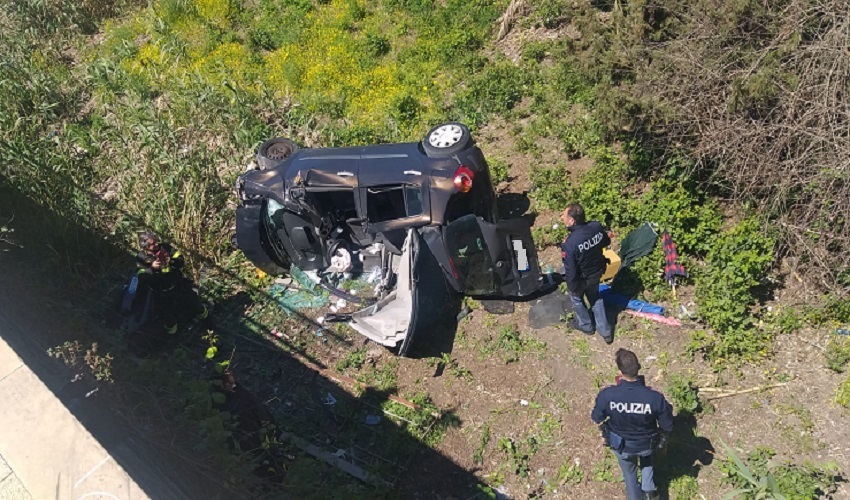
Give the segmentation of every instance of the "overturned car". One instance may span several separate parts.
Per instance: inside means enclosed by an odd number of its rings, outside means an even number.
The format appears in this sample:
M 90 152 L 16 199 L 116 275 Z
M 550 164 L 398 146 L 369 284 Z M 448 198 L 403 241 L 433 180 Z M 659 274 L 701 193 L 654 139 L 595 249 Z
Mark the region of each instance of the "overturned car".
M 331 274 L 368 275 L 376 283 L 373 296 L 346 319 L 357 332 L 404 355 L 434 317 L 446 313 L 434 296 L 439 290 L 423 288 L 422 283 L 442 282 L 444 289 L 476 297 L 505 298 L 526 296 L 537 291 L 542 280 L 528 222 L 523 219 L 497 221 L 495 196 L 488 165 L 466 126 L 454 122 L 435 126 L 421 142 L 338 148 L 300 148 L 287 138 L 274 138 L 262 144 L 257 153 L 258 168 L 239 177 L 236 188 L 240 203 L 237 209 L 236 239 L 239 249 L 259 268 L 272 275 L 286 274 L 292 265 L 319 277 Z

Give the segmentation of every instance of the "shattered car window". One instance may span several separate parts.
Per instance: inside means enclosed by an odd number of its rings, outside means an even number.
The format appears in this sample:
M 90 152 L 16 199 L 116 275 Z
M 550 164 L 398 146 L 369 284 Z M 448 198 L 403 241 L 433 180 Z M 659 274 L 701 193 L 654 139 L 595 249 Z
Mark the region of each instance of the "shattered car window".
M 284 206 L 272 198 L 268 198 L 267 202 L 266 211 L 268 222 L 272 228 L 276 228 L 275 217 L 278 211 L 283 210 Z
M 457 273 L 465 283 L 471 295 L 492 293 L 496 286 L 492 260 L 479 225 L 474 217 L 458 220 L 448 227 L 446 240 L 451 260 Z

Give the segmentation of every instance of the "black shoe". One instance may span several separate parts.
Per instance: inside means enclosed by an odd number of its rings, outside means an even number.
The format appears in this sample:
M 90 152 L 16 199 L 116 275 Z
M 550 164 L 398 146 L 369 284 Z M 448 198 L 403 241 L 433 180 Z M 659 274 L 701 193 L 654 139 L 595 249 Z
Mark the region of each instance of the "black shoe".
M 611 345 L 612 344 L 614 340 L 613 336 L 609 337 L 606 338 L 604 336 L 603 339 L 607 345 Z
M 659 497 L 657 493 L 657 491 L 645 491 L 644 490 L 643 495 L 644 500 L 657 500 Z
M 593 330 L 589 331 L 580 328 L 575 318 L 571 318 L 567 323 L 570 328 L 577 330 L 589 336 L 593 335 L 595 333 Z

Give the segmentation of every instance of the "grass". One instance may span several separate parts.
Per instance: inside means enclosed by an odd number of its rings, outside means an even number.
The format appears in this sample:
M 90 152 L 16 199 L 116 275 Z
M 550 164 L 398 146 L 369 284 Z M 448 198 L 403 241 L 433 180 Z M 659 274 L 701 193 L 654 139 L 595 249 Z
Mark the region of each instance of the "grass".
M 590 344 L 586 338 L 577 338 L 572 341 L 573 348 L 577 351 L 576 362 L 584 368 L 590 370 L 594 368 L 594 367 L 591 361 L 591 355 Z
M 839 385 L 836 389 L 834 400 L 836 404 L 846 409 L 850 409 L 850 376 L 843 381 Z
M 594 464 L 591 472 L 593 481 L 600 482 L 622 482 L 622 479 L 616 459 L 613 454 L 606 449 L 602 460 Z
M 825 364 L 827 368 L 836 372 L 841 373 L 845 371 L 850 358 L 850 338 L 843 336 L 832 336 L 826 344 L 824 351 Z
M 255 2 L 154 0 L 140 10 L 119 2 L 114 9 L 122 16 L 108 21 L 88 10 L 99 3 L 12 1 L 2 7 L 0 41 L 5 49 L 0 96 L 0 178 L 57 216 L 57 222 L 31 224 L 51 246 L 33 245 L 11 232 L 21 219 L 0 224 L 0 247 L 19 243 L 46 254 L 42 271 L 54 285 L 83 297 L 106 296 L 121 266 L 113 263 L 131 248 L 136 230 L 152 228 L 187 252 L 192 273 L 210 276 L 202 288 L 209 297 L 232 306 L 219 320 L 227 326 L 218 346 L 219 356 L 240 342 L 235 335 L 250 336 L 247 351 L 275 325 L 289 337 L 277 343 L 280 351 L 316 356 L 314 331 L 287 317 L 261 293 L 270 282 L 229 248 L 228 237 L 234 214 L 230 188 L 262 139 L 281 134 L 307 145 L 352 145 L 379 141 L 416 140 L 434 123 L 454 118 L 481 128 L 495 112 L 512 122 L 518 149 L 543 158 L 542 144 L 558 144 L 554 165 L 534 169 L 532 198 L 537 212 L 560 209 L 568 201 L 581 200 L 592 218 L 610 219 L 619 232 L 650 218 L 670 227 L 684 256 L 709 259 L 708 269 L 698 277 L 705 305 L 700 313 L 723 334 L 697 337 L 695 348 L 722 369 L 736 356 L 757 361 L 768 354 L 771 335 L 798 330 L 801 321 L 792 312 L 769 319 L 770 331 L 741 329 L 747 337 L 735 338 L 735 325 L 756 325 L 748 311 L 727 307 L 729 262 L 749 280 L 735 285 L 735 296 L 747 304 L 766 264 L 763 250 L 771 241 L 752 237 L 754 231 L 721 232 L 721 215 L 715 203 L 670 162 L 650 180 L 634 177 L 644 166 L 639 148 L 605 129 L 595 111 L 598 83 L 570 63 L 571 41 L 526 43 L 518 66 L 492 53 L 493 26 L 509 1 L 388 1 Z M 132 374 L 151 381 L 168 413 L 204 424 L 190 431 L 200 448 L 227 462 L 226 419 L 212 410 L 203 346 L 201 353 L 186 349 L 145 363 Z M 392 449 L 410 451 L 412 441 L 434 446 L 456 420 L 419 393 L 424 412 L 387 402 L 381 404 L 407 441 Z M 544 356 L 548 346 L 489 315 L 482 320 L 490 338 L 476 346 L 482 356 L 513 364 L 529 354 Z M 398 366 L 393 361 L 368 366 L 364 349 L 353 349 L 334 366 L 386 392 L 395 392 Z M 90 357 L 94 377 L 115 378 L 126 372 L 114 340 L 105 335 Z M 577 13 L 563 2 L 546 0 L 520 21 L 555 28 Z M 551 441 L 560 431 L 560 419 L 550 416 L 535 424 L 534 440 L 514 443 L 511 462 L 522 465 L 522 454 Z M 835 371 L 847 369 L 846 343 L 828 343 L 825 363 Z M 636 268 L 645 288 L 658 284 L 658 252 Z M 496 182 L 512 177 L 512 158 L 492 157 L 490 163 Z M 574 340 L 578 365 L 594 371 L 588 340 Z M 440 361 L 453 379 L 473 380 L 471 372 L 450 357 Z M 567 162 L 583 155 L 595 164 L 584 175 L 568 176 Z M 565 234 L 559 229 L 534 228 L 538 244 L 557 243 Z M 677 407 L 687 410 L 694 404 L 688 384 L 677 383 Z M 850 386 L 847 380 L 836 389 L 835 404 L 850 406 Z M 846 303 L 838 302 L 822 314 L 844 319 Z M 261 368 L 242 363 L 248 379 L 264 380 Z M 303 462 L 299 462 L 307 496 L 314 492 Z M 566 413 L 569 399 L 561 393 L 554 409 Z M 85 302 L 86 311 L 98 315 L 106 306 Z M 69 226 L 90 230 L 97 237 L 80 237 Z M 696 486 L 684 477 L 679 487 L 684 495 Z M 753 239 L 757 244 L 752 253 L 738 251 Z M 98 243 L 105 237 L 120 250 L 106 249 Z M 458 347 L 469 341 L 467 333 L 458 331 Z M 87 38 L 96 31 L 102 34 L 97 45 Z M 792 411 L 805 427 L 806 412 Z M 601 465 L 592 477 L 607 477 Z M 595 373 L 598 386 L 609 377 Z M 480 442 L 481 460 L 489 437 Z
M 559 468 L 555 483 L 559 486 L 566 485 L 575 485 L 581 483 L 584 479 L 585 475 L 577 459 L 575 460 L 566 459 Z
M 480 438 L 479 443 L 473 453 L 473 463 L 477 465 L 483 464 L 483 458 L 486 448 L 490 441 L 491 436 L 490 425 L 486 424 L 483 430 Z
M 461 367 L 456 359 L 452 358 L 449 353 L 444 353 L 441 357 L 428 358 L 426 361 L 429 366 L 437 367 L 439 369 L 444 370 L 455 379 L 463 380 L 469 383 L 473 382 L 473 375 L 468 369 Z M 446 381 L 447 386 L 451 386 L 451 380 Z
M 519 361 L 522 354 L 531 353 L 536 353 L 539 355 L 545 354 L 546 343 L 541 341 L 529 338 L 518 329 L 516 325 L 511 324 L 499 327 L 496 332 L 495 336 L 491 335 L 484 341 L 480 347 L 479 352 L 482 359 L 487 358 L 494 354 L 500 356 L 506 365 L 507 364 Z

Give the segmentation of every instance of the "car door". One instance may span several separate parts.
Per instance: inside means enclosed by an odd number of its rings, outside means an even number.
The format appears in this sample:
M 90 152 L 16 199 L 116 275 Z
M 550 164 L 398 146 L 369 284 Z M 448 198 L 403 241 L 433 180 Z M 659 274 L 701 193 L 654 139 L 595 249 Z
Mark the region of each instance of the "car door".
M 442 229 L 442 239 L 444 255 L 445 269 L 452 278 L 448 280 L 459 292 L 473 296 L 516 297 L 526 296 L 538 291 L 541 283 L 539 266 L 536 251 L 528 222 L 523 219 L 513 219 L 492 223 L 486 222 L 483 218 L 470 214 L 453 221 Z
M 400 153 L 396 154 L 365 154 L 361 156 L 359 173 L 361 209 L 367 223 L 367 232 L 374 234 L 427 225 L 431 221 L 429 177 L 419 159 Z

